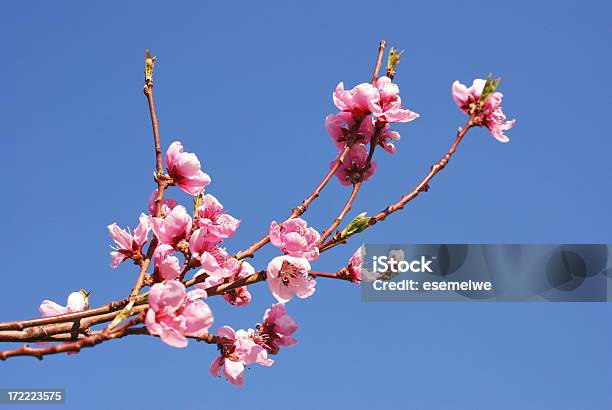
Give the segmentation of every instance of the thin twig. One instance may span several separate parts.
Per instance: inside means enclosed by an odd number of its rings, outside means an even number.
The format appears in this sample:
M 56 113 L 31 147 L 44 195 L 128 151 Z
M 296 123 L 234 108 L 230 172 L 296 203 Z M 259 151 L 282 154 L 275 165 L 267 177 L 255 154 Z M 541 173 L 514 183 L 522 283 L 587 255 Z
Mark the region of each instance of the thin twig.
M 155 108 L 153 89 L 153 70 L 156 57 L 151 57 L 147 49 L 145 60 L 145 78 L 144 93 L 147 99 L 152 126 L 155 150 L 156 165 L 155 180 L 157 184 L 157 194 L 155 200 L 155 217 L 160 217 L 163 207 L 163 200 L 165 191 L 171 181 L 171 179 L 164 173 L 159 130 L 159 123 Z M 153 237 L 149 245 L 146 256 L 143 260 L 140 266 L 140 270 L 135 283 L 130 293 L 132 299 L 138 295 L 144 284 L 144 280 L 148 270 L 153 252 L 158 244 L 157 238 Z
M 307 210 L 310 204 L 317 198 L 341 165 L 343 164 L 344 159 L 350 148 L 349 146 L 346 146 L 340 153 L 334 164 L 330 168 L 328 172 L 309 196 L 298 206 L 294 208 L 286 220 L 294 219 L 304 214 Z M 270 242 L 270 237 L 266 235 L 243 251 L 237 253 L 235 256 L 239 260 L 251 257 L 253 256 L 255 252 Z
M 341 210 L 339 214 L 334 220 L 330 226 L 322 233 L 320 239 L 320 243 L 323 243 L 328 236 L 333 233 L 333 232 L 342 221 L 350 210 L 352 205 L 355 200 L 360 189 L 364 181 L 359 181 L 354 185 L 350 195 L 345 204 Z
M 217 344 L 220 338 L 217 336 L 209 333 L 205 333 L 197 336 L 193 335 L 185 334 L 184 337 L 195 340 L 199 342 L 203 342 L 209 344 Z M 142 326 L 143 327 L 139 327 L 131 328 L 127 329 L 126 335 L 145 335 L 149 336 L 160 337 L 158 335 L 154 335 L 150 333 L 146 327 Z
M 386 45 L 386 41 L 382 39 L 379 43 L 379 46 L 377 58 L 371 82 L 373 86 L 374 85 L 378 79 L 378 76 L 382 65 L 382 61 L 384 52 Z

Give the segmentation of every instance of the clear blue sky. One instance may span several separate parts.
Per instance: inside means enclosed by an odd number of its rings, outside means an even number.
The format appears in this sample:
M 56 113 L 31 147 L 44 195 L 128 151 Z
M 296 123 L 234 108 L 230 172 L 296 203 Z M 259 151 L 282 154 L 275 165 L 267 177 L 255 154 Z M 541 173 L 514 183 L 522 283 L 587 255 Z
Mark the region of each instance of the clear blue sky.
M 152 187 L 153 155 L 150 125 L 142 88 L 142 58 L 147 46 L 157 55 L 156 94 L 164 147 L 178 136 L 189 151 L 197 152 L 213 181 L 209 188 L 242 223 L 238 235 L 227 242 L 230 249 L 241 249 L 263 233 L 271 220 L 282 218 L 320 178 L 336 151 L 322 124 L 325 115 L 335 111 L 330 94 L 339 80 L 351 85 L 368 80 L 379 38 L 406 50 L 397 78 L 405 102 L 422 117 L 399 128 L 403 138 L 395 156 L 379 154 L 379 170 L 365 188 L 352 213 L 377 211 L 409 189 L 446 150 L 463 118 L 450 97 L 450 84 L 457 79 L 466 82 L 490 72 L 502 77 L 505 113 L 518 120 L 509 144 L 498 143 L 483 130 L 471 133 L 448 168 L 433 182 L 431 191 L 362 237 L 366 242 L 461 243 L 611 242 L 610 141 L 610 5 L 605 2 L 530 1 L 412 2 L 209 2 L 6 2 L 1 6 L 0 131 L 3 145 L 0 247 L 3 251 L 0 320 L 35 317 L 41 299 L 64 300 L 69 290 L 90 289 L 94 306 L 125 296 L 135 277 L 133 265 L 110 270 L 106 224 L 134 225 Z M 612 408 L 611 378 L 612 307 L 608 304 L 448 303 L 361 303 L 357 286 L 320 280 L 314 298 L 289 303 L 288 310 L 300 324 L 298 346 L 281 352 L 273 368 L 252 367 L 242 390 L 209 376 L 207 369 L 216 353 L 212 347 L 194 343 L 182 350 L 168 347 L 156 339 L 137 336 L 84 351 L 76 356 L 52 356 L 41 362 L 26 357 L 0 363 L 0 387 L 66 387 L 69 409 L 148 408 L 322 408 L 603 410 Z M 253 303 L 244 309 L 231 309 L 221 300 L 211 301 L 217 325 L 252 326 L 273 300 L 265 286 L 255 286 Z M 348 192 L 335 181 L 308 213 L 307 221 L 319 228 L 335 215 Z M 332 270 L 344 263 L 358 245 L 357 241 L 319 259 L 317 270 Z M 253 263 L 261 268 L 276 251 L 267 248 Z

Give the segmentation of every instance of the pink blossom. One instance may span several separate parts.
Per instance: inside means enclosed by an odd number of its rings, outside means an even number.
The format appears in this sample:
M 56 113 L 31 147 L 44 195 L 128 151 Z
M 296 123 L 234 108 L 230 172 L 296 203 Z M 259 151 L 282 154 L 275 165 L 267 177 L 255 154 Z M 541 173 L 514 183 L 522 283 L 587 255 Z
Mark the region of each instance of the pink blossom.
M 357 124 L 352 114 L 348 112 L 343 111 L 333 115 L 328 115 L 325 120 L 325 126 L 329 134 L 338 148 L 343 149 L 347 144 L 360 143 L 365 144 L 369 143 L 375 132 L 375 125 L 372 115 L 368 115 L 364 117 Z
M 363 256 L 362 249 L 360 246 L 352 256 L 349 260 L 346 270 L 346 274 L 348 279 L 355 283 L 359 283 L 361 280 L 361 273 L 363 261 Z
M 112 239 L 116 245 L 113 249 L 116 249 L 111 254 L 111 267 L 115 268 L 126 259 L 142 257 L 141 249 L 147 241 L 148 233 L 150 229 L 149 219 L 145 214 L 141 214 L 139 218 L 139 224 L 135 230 L 133 235 L 127 230 L 119 228 L 115 222 L 107 227 Z
M 148 300 L 150 307 L 147 312 L 145 322 L 147 328 L 150 333 L 158 336 L 167 344 L 174 347 L 185 347 L 188 343 L 186 335 L 200 335 L 208 330 L 213 322 L 213 315 L 208 305 L 199 299 L 206 296 L 206 292 L 198 289 L 188 292 L 180 281 L 171 280 L 153 285 L 150 290 Z
M 230 326 L 224 326 L 218 329 L 216 333 L 219 339 L 218 346 L 221 354 L 211 363 L 210 372 L 213 377 L 219 377 L 222 367 L 225 376 L 231 384 L 238 386 L 244 384 L 244 374 L 245 366 L 256 363 L 266 366 L 271 366 L 274 360 L 268 359 L 266 350 L 254 341 L 251 333 L 243 330 L 234 331 Z
M 279 346 L 290 346 L 295 345 L 298 341 L 291 335 L 296 331 L 298 327 L 296 323 L 291 316 L 287 315 L 284 304 L 278 303 L 267 309 L 264 315 L 263 322 L 258 327 L 259 334 L 263 342 L 263 347 L 271 354 L 277 354 L 279 350 Z
M 88 302 L 88 293 L 82 290 L 81 291 L 69 293 L 66 306 L 62 306 L 50 300 L 44 300 L 39 307 L 39 310 L 43 317 L 47 317 L 61 315 L 69 313 L 84 311 L 89 309 Z
M 380 97 L 378 100 L 369 100 L 369 108 L 373 115 L 379 120 L 387 123 L 402 122 L 409 122 L 419 117 L 419 114 L 403 108 L 400 96 L 399 95 L 399 87 L 395 84 L 388 77 L 384 76 L 378 79 L 376 83 L 376 88 L 378 89 Z
M 378 144 L 387 152 L 391 154 L 395 153 L 396 149 L 393 141 L 397 141 L 401 138 L 399 133 L 395 131 L 390 130 L 390 126 L 386 123 L 385 126 L 379 131 Z
M 200 194 L 202 191 L 211 181 L 209 176 L 201 170 L 201 165 L 196 155 L 192 153 L 187 153 L 183 151 L 183 145 L 179 142 L 175 141 L 169 147 L 166 153 L 166 163 L 169 175 L 173 179 L 174 183 L 184 191 L 194 196 Z
M 464 113 L 468 113 L 476 104 L 479 100 L 485 85 L 486 81 L 482 79 L 475 79 L 471 87 L 468 88 L 457 80 L 452 85 L 452 96 L 455 102 Z
M 508 142 L 509 138 L 504 133 L 504 131 L 511 129 L 514 125 L 516 121 L 515 119 L 508 121 L 501 107 L 501 103 L 503 95 L 499 92 L 496 92 L 488 98 L 484 106 L 482 114 L 482 125 L 486 126 L 494 138 L 501 142 Z
M 223 249 L 218 247 L 221 239 L 216 236 L 211 234 L 204 228 L 200 228 L 193 231 L 189 240 L 189 248 L 193 258 L 202 260 L 202 259 L 206 253 L 212 254 L 217 260 L 225 260 L 226 253 Z
M 320 254 L 317 246 L 320 238 L 320 234 L 315 229 L 307 227 L 306 221 L 300 218 L 295 218 L 285 221 L 279 225 L 276 221 L 272 222 L 269 229 L 269 237 L 273 245 L 281 249 L 287 255 L 298 257 L 303 257 L 309 260 L 316 260 Z
M 179 278 L 181 271 L 181 267 L 178 258 L 172 255 L 174 253 L 174 249 L 171 245 L 165 244 L 159 244 L 154 252 L 154 259 L 155 267 L 157 268 L 160 275 L 164 280 L 173 280 Z
M 380 94 L 378 89 L 368 83 L 363 83 L 356 86 L 350 90 L 344 90 L 344 82 L 340 82 L 332 95 L 336 107 L 342 111 L 350 112 L 357 116 L 362 116 L 368 114 L 370 110 L 370 108 L 378 103 L 380 99 Z
M 192 220 L 183 205 L 177 205 L 165 218 L 159 217 L 151 217 L 151 227 L 154 233 L 160 242 L 171 245 L 175 245 L 182 239 L 186 239 L 191 232 Z
M 162 203 L 162 216 L 167 214 L 177 205 L 177 201 L 169 198 L 165 198 Z M 148 200 L 147 206 L 150 214 L 154 216 L 156 211 L 156 205 L 155 200 L 159 191 L 156 188 L 151 194 Z
M 482 94 L 486 81 L 482 79 L 475 79 L 471 87 L 468 88 L 457 80 L 452 84 L 452 97 L 460 109 L 466 113 L 474 113 L 474 123 L 480 126 L 484 126 L 488 128 L 493 137 L 502 142 L 508 142 L 509 138 L 503 132 L 510 129 L 515 125 L 515 120 L 508 121 L 502 109 L 501 104 L 503 95 L 499 92 L 495 92 L 487 99 L 482 107 L 478 108 L 478 103 Z
M 274 258 L 268 265 L 267 270 L 267 281 L 274 297 L 281 303 L 285 303 L 292 299 L 294 293 L 299 298 L 306 298 L 314 294 L 315 290 L 316 281 L 308 276 L 311 269 L 310 264 L 306 258 L 285 255 Z
M 246 306 L 251 301 L 252 297 L 246 286 L 242 286 L 231 290 L 227 292 L 222 295 L 224 300 L 225 300 L 229 303 L 234 306 Z
M 240 221 L 228 214 L 223 212 L 224 209 L 222 205 L 214 196 L 208 194 L 203 196 L 203 204 L 197 209 L 197 222 L 199 227 L 206 229 L 206 232 L 217 237 L 223 239 L 231 237 L 236 231 L 240 223 Z
M 206 289 L 212 286 L 215 286 L 230 280 L 236 280 L 240 278 L 249 276 L 254 273 L 254 268 L 247 262 L 239 261 L 235 258 L 221 257 L 206 252 L 201 256 L 202 269 L 196 273 L 195 277 L 202 275 L 207 275 L 206 280 L 196 286 L 202 289 Z
M 371 160 L 369 168 L 364 174 L 363 170 L 367 162 L 368 152 L 364 144 L 355 144 L 349 150 L 342 164 L 338 169 L 335 174 L 340 181 L 342 185 L 349 185 L 354 184 L 362 180 L 367 180 L 376 171 L 376 162 Z M 332 161 L 329 168 L 333 167 L 336 161 Z

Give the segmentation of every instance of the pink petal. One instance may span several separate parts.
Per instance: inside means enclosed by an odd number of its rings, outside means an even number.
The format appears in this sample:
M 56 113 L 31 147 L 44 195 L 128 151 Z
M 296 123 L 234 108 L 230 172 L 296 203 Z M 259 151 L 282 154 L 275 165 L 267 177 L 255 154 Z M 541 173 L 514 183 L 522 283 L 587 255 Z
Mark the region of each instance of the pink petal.
M 230 359 L 224 359 L 224 373 L 228 380 L 231 384 L 239 386 L 244 383 L 244 378 L 243 374 L 244 370 L 244 366 L 241 362 L 229 360 Z
M 40 311 L 43 317 L 55 316 L 64 314 L 68 312 L 67 308 L 58 304 L 55 302 L 48 300 L 44 300 L 39 307 L 39 311 Z
M 214 377 L 219 377 L 220 375 L 221 365 L 223 360 L 223 356 L 217 356 L 213 361 L 210 366 L 209 370 L 210 374 Z

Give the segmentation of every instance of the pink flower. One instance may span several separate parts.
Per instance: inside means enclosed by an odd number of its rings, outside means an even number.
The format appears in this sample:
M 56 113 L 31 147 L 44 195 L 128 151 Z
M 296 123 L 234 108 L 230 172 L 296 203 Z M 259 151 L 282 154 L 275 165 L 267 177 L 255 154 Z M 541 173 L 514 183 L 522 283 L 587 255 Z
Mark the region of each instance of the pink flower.
M 154 252 L 154 259 L 155 267 L 157 268 L 160 275 L 164 280 L 173 280 L 179 278 L 181 271 L 181 267 L 178 258 L 172 255 L 174 253 L 174 249 L 171 245 L 165 244 L 159 244 Z
M 43 317 L 47 317 L 60 315 L 87 310 L 89 309 L 88 302 L 88 293 L 82 290 L 81 291 L 69 293 L 66 306 L 62 306 L 50 300 L 44 300 L 39 307 L 39 310 Z
M 111 267 L 115 268 L 124 260 L 132 258 L 137 259 L 142 257 L 141 249 L 147 241 L 147 237 L 150 227 L 148 218 L 145 214 L 141 214 L 139 218 L 139 224 L 135 230 L 133 236 L 130 232 L 120 228 L 119 228 L 115 222 L 107 227 L 112 239 L 116 244 L 115 249 L 111 254 Z
M 371 115 L 367 115 L 357 123 L 350 112 L 343 111 L 334 115 L 328 115 L 325 120 L 325 126 L 337 147 L 341 149 L 345 147 L 349 143 L 360 143 L 365 144 L 369 143 L 371 138 L 374 134 L 375 130 L 375 124 Z
M 390 130 L 390 125 L 386 124 L 379 132 L 378 144 L 387 152 L 391 154 L 395 153 L 396 149 L 393 141 L 397 141 L 401 138 L 399 133 L 395 131 Z
M 363 170 L 367 162 L 368 152 L 364 144 L 356 144 L 351 147 L 342 164 L 338 169 L 335 174 L 342 185 L 351 185 L 363 180 L 367 180 L 376 171 L 376 162 L 372 160 L 369 167 L 364 174 Z M 333 167 L 336 161 L 332 161 L 329 168 Z
M 213 254 L 216 259 L 220 260 L 225 259 L 226 254 L 224 250 L 218 247 L 221 239 L 211 234 L 204 228 L 200 228 L 193 231 L 189 240 L 189 248 L 193 258 L 202 260 L 202 259 L 206 253 Z
M 184 286 L 181 282 L 174 280 L 156 284 L 151 287 L 148 298 L 149 306 L 146 316 L 145 323 L 148 330 L 152 335 L 157 335 L 167 344 L 174 347 L 185 347 L 189 343 L 184 335 L 200 335 L 208 330 L 213 322 L 213 315 L 208 305 L 199 299 L 206 296 L 206 292 L 199 289 L 187 292 Z
M 194 196 L 200 194 L 202 191 L 211 181 L 209 176 L 201 170 L 200 162 L 195 154 L 183 152 L 183 145 L 179 142 L 175 141 L 169 147 L 166 153 L 166 163 L 169 175 L 173 179 L 174 183 L 184 191 Z
M 163 200 L 162 211 L 162 216 L 167 215 L 177 204 L 177 200 L 167 198 Z M 148 200 L 147 206 L 149 211 L 150 215 L 154 216 L 156 211 L 156 207 L 155 200 L 159 191 L 156 188 L 151 194 Z
M 359 283 L 361 280 L 361 273 L 363 261 L 362 247 L 359 247 L 349 260 L 346 270 L 346 274 L 348 279 L 355 283 Z
M 378 103 L 380 99 L 380 94 L 377 88 L 368 83 L 363 83 L 356 86 L 350 91 L 344 89 L 344 83 L 340 82 L 332 95 L 334 103 L 338 109 L 352 113 L 357 116 L 361 116 L 366 115 L 370 112 L 370 108 Z
M 203 196 L 203 204 L 198 208 L 197 215 L 197 222 L 199 227 L 206 229 L 206 232 L 219 238 L 225 239 L 231 237 L 236 231 L 240 223 L 240 221 L 228 214 L 223 212 L 223 205 L 213 196 L 209 194 Z
M 219 377 L 222 366 L 224 374 L 229 382 L 234 385 L 238 386 L 244 384 L 244 371 L 245 367 L 253 363 L 257 363 L 266 366 L 271 366 L 274 360 L 268 359 L 266 350 L 252 340 L 252 334 L 243 330 L 234 331 L 230 326 L 224 326 L 218 329 L 216 333 L 219 339 L 218 345 L 220 352 L 220 356 L 213 361 L 210 367 L 210 372 L 213 377 Z
M 503 95 L 499 92 L 496 92 L 488 98 L 484 106 L 482 114 L 482 125 L 486 126 L 494 138 L 501 142 L 508 142 L 509 138 L 504 133 L 504 131 L 511 129 L 514 125 L 516 121 L 515 119 L 508 121 L 501 107 L 501 103 Z
M 314 294 L 315 290 L 316 281 L 308 276 L 311 269 L 310 264 L 306 258 L 285 255 L 274 258 L 268 265 L 267 270 L 267 280 L 272 293 L 279 302 L 285 303 L 292 299 L 294 293 L 299 298 L 306 298 Z
M 468 88 L 457 80 L 452 85 L 452 97 L 461 110 L 465 113 L 469 113 L 470 109 L 473 109 L 479 100 L 486 81 L 482 79 L 475 79 L 471 87 Z
M 259 334 L 263 342 L 263 347 L 271 354 L 277 354 L 279 350 L 279 346 L 290 346 L 295 345 L 298 341 L 291 336 L 298 328 L 296 323 L 291 316 L 286 315 L 285 307 L 283 303 L 278 303 L 267 309 L 264 315 L 263 322 L 258 327 Z
M 419 117 L 419 114 L 403 108 L 400 96 L 399 95 L 399 87 L 395 84 L 388 77 L 384 76 L 378 79 L 376 83 L 376 88 L 379 90 L 380 100 L 370 100 L 369 108 L 373 115 L 379 120 L 387 123 L 402 122 L 409 122 Z
M 159 217 L 151 217 L 151 227 L 154 233 L 160 242 L 171 245 L 175 245 L 182 239 L 186 239 L 191 232 L 192 220 L 190 216 L 182 205 L 177 205 L 165 218 Z
M 515 120 L 507 121 L 506 117 L 502 110 L 501 103 L 503 95 L 499 92 L 495 92 L 487 99 L 482 107 L 478 106 L 486 81 L 482 79 L 475 79 L 471 87 L 468 88 L 456 80 L 452 86 L 452 97 L 460 109 L 464 112 L 474 114 L 474 124 L 487 127 L 494 138 L 502 142 L 508 142 L 509 138 L 503 132 L 510 129 L 515 125 Z
M 246 286 L 242 286 L 235 289 L 230 290 L 222 295 L 223 299 L 229 303 L 234 306 L 246 306 L 251 301 L 252 297 Z
M 272 222 L 269 229 L 269 236 L 272 244 L 278 247 L 287 255 L 298 257 L 303 257 L 309 260 L 316 260 L 320 254 L 317 246 L 320 238 L 320 234 L 315 229 L 307 227 L 307 222 L 300 218 L 295 218 L 284 222 L 280 225 L 275 221 Z
M 206 280 L 196 286 L 204 290 L 210 287 L 215 286 L 230 280 L 236 280 L 240 278 L 249 276 L 254 273 L 254 268 L 247 262 L 239 261 L 235 258 L 228 258 L 223 255 L 220 257 L 206 252 L 201 256 L 202 269 L 196 273 L 195 277 L 202 275 L 207 275 Z

